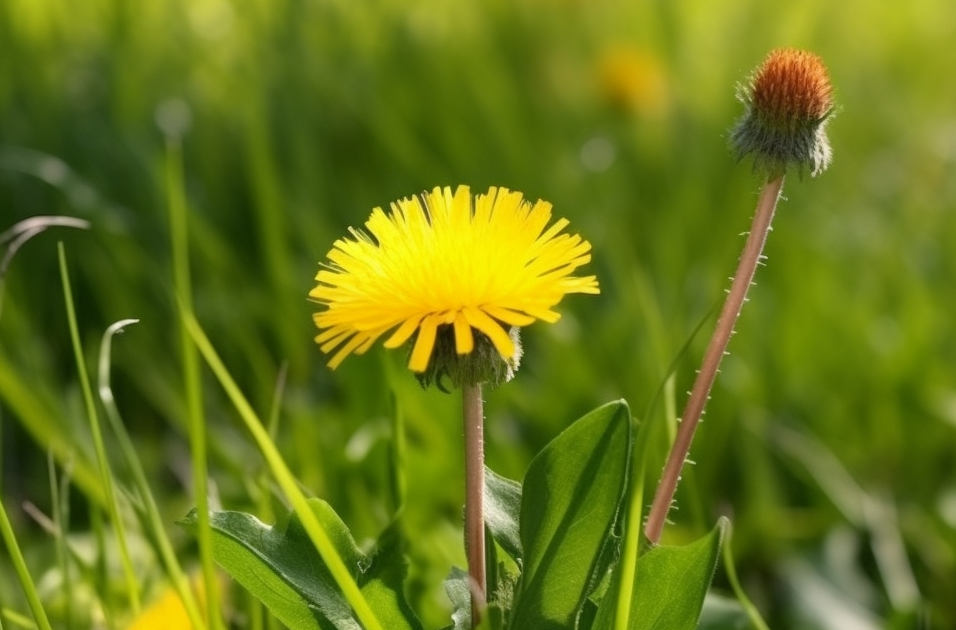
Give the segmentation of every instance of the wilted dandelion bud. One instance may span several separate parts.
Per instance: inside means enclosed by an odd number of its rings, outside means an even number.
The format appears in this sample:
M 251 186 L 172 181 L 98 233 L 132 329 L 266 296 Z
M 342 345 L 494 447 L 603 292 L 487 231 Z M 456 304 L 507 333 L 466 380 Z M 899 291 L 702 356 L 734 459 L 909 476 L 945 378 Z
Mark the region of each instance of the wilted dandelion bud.
M 817 55 L 804 51 L 788 48 L 773 50 L 745 84 L 738 89 L 738 97 L 746 107 L 745 115 L 738 121 L 731 134 L 731 145 L 739 160 L 753 154 L 755 169 L 770 177 L 785 173 L 789 166 L 795 165 L 801 174 L 807 170 L 814 176 L 826 169 L 831 159 L 831 150 L 825 132 L 826 123 L 834 112 L 833 91 L 825 66 Z

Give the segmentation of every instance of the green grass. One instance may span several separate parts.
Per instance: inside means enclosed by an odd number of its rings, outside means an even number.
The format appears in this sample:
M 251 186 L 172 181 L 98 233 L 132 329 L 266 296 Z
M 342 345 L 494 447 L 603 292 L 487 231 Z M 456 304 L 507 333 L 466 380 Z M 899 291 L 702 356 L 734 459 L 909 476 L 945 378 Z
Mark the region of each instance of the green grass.
M 952 3 L 934 0 L 902 5 L 853 0 L 842 3 L 636 3 L 559 0 L 471 3 L 331 0 L 233 3 L 223 0 L 134 4 L 117 1 L 8 0 L 0 6 L 0 233 L 27 216 L 61 214 L 90 220 L 90 231 L 51 229 L 26 243 L 8 268 L 0 324 L 0 494 L 35 581 L 57 566 L 56 545 L 18 509 L 24 499 L 53 514 L 45 453 L 72 467 L 70 541 L 77 543 L 110 506 L 77 374 L 59 279 L 56 240 L 65 242 L 82 348 L 90 366 L 103 331 L 117 319 L 138 318 L 113 350 L 112 387 L 174 547 L 186 567 L 196 566 L 195 543 L 171 524 L 191 509 L 190 407 L 185 394 L 168 212 L 166 139 L 155 118 L 175 127 L 179 104 L 188 106 L 189 126 L 182 139 L 193 311 L 257 416 L 270 417 L 279 372 L 288 365 L 275 442 L 302 486 L 331 503 L 361 540 L 385 527 L 395 503 L 388 436 L 395 396 L 406 430 L 406 529 L 414 533 L 412 599 L 431 628 L 445 620 L 440 580 L 465 558 L 460 546 L 460 432 L 456 397 L 420 391 L 399 355 L 377 349 L 330 372 L 315 344 L 307 293 L 318 265 L 335 239 L 364 221 L 371 208 L 436 185 L 507 186 L 550 201 L 592 243 L 602 296 L 567 298 L 559 324 L 529 327 L 519 378 L 486 396 L 488 458 L 499 473 L 519 478 L 533 454 L 573 418 L 618 396 L 643 411 L 694 328 L 723 294 L 756 199 L 757 183 L 726 151 L 727 130 L 740 111 L 733 89 L 771 48 L 785 44 L 813 49 L 829 64 L 841 110 L 829 126 L 835 163 L 819 180 L 789 180 L 761 268 L 691 455 L 696 464 L 680 488 L 672 540 L 697 537 L 730 512 L 740 581 L 774 628 L 822 627 L 802 618 L 800 561 L 831 582 L 851 570 L 874 587 L 867 605 L 891 628 L 905 628 L 920 614 L 935 629 L 956 626 L 954 516 L 956 424 L 956 133 Z M 232 509 L 279 509 L 258 451 L 208 372 L 201 373 L 211 502 Z M 892 508 L 895 520 L 855 521 L 832 498 L 816 470 L 832 456 L 862 494 Z M 625 108 L 607 76 L 615 50 L 637 59 L 624 77 L 637 80 L 637 99 Z M 677 366 L 674 391 L 680 409 L 711 326 L 706 323 Z M 0 562 L 0 606 L 23 615 L 28 609 L 5 557 Z M 111 431 L 105 444 L 121 494 L 134 487 Z M 903 545 L 905 566 L 888 564 L 877 544 L 886 524 Z M 580 157 L 585 146 L 614 152 L 607 170 L 589 171 Z M 120 621 L 128 599 L 118 563 L 109 586 Z M 899 595 L 896 577 L 911 571 L 920 592 L 915 602 Z M 139 573 L 150 586 L 160 580 L 165 562 L 147 557 Z M 662 430 L 646 472 L 651 485 L 664 455 Z M 787 448 L 792 431 L 820 448 Z M 106 526 L 105 547 L 116 560 L 113 528 Z M 852 543 L 842 560 L 825 552 Z

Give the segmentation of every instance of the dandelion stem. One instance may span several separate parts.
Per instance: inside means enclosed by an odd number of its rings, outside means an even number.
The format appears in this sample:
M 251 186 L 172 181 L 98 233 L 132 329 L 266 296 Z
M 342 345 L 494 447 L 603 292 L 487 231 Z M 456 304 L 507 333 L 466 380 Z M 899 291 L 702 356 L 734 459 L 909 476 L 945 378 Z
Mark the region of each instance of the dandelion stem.
M 730 290 L 722 309 L 693 386 L 676 436 L 663 471 L 645 526 L 645 535 L 652 544 L 659 543 L 665 520 L 674 496 L 681 472 L 719 367 L 753 278 L 770 228 L 775 209 L 784 181 L 784 174 L 778 173 L 768 178 L 761 191 L 751 229 L 745 244 Z
M 465 509 L 465 543 L 471 583 L 472 601 L 472 627 L 477 627 L 486 603 L 485 541 L 483 507 L 484 467 L 483 432 L 483 407 L 480 384 L 462 386 L 465 445 L 466 488 Z

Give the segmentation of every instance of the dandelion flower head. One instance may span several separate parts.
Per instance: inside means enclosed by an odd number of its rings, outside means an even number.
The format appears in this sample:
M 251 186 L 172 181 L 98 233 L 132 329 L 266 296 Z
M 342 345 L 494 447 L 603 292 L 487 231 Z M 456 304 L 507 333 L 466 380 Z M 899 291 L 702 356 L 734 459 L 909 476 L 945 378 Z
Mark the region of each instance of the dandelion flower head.
M 508 330 L 538 321 L 555 322 L 561 316 L 553 308 L 567 293 L 600 293 L 595 276 L 574 277 L 574 271 L 591 260 L 589 241 L 564 232 L 569 222 L 563 218 L 550 225 L 552 204 L 540 200 L 531 205 L 521 193 L 493 187 L 484 194 L 472 195 L 468 187 L 462 185 L 453 192 L 449 186 L 392 203 L 390 214 L 376 207 L 365 225 L 367 231 L 351 229 L 351 237 L 337 240 L 316 277 L 317 285 L 309 294 L 312 300 L 327 307 L 313 316 L 320 333 L 315 339 L 324 353 L 334 353 L 328 363 L 334 370 L 350 353 L 362 354 L 386 333 L 385 348 L 395 348 L 414 338 L 408 368 L 420 374 L 428 368 L 438 336 L 451 335 L 458 356 L 473 353 L 476 338 L 489 341 L 503 360 L 512 361 L 519 350 Z

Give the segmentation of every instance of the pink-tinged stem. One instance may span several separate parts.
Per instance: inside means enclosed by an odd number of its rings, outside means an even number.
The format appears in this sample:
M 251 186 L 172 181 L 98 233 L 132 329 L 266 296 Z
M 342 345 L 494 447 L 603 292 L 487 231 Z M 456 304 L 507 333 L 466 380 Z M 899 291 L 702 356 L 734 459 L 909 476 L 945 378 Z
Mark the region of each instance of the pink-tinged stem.
M 465 511 L 465 545 L 471 582 L 472 602 L 472 626 L 477 627 L 486 603 L 485 539 L 483 509 L 484 472 L 483 406 L 480 384 L 462 386 L 465 447 L 466 486 Z
M 664 468 L 645 526 L 645 534 L 650 543 L 657 544 L 660 540 L 664 524 L 674 496 L 682 468 L 689 452 L 695 431 L 700 421 L 721 361 L 726 349 L 755 273 L 771 224 L 775 209 L 784 181 L 784 174 L 768 179 L 762 190 L 751 228 L 732 283 L 693 386 L 673 445 Z

